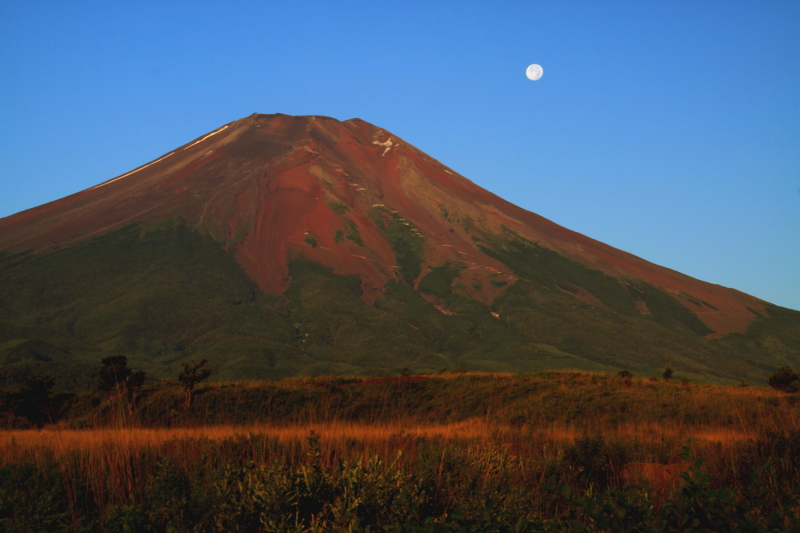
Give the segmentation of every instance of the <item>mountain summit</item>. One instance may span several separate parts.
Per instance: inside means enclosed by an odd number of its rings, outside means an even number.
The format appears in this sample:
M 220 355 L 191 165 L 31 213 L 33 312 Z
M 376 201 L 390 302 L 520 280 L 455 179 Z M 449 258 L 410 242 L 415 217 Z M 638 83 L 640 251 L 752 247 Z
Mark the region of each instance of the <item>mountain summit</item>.
M 799 315 L 737 291 L 699 281 L 566 229 L 486 191 L 392 133 L 355 118 L 343 122 L 322 116 L 253 115 L 226 125 L 132 171 L 65 198 L 0 220 L 0 361 L 22 344 L 42 346 L 88 364 L 103 354 L 122 352 L 157 375 L 168 375 L 183 359 L 206 357 L 219 369 L 217 377 L 234 379 L 322 373 L 392 373 L 404 367 L 417 371 L 460 368 L 480 370 L 534 370 L 555 367 L 652 371 L 667 364 L 694 375 L 717 379 L 761 376 L 776 364 L 800 360 Z M 5 373 L 26 374 L 33 363 L 6 357 Z

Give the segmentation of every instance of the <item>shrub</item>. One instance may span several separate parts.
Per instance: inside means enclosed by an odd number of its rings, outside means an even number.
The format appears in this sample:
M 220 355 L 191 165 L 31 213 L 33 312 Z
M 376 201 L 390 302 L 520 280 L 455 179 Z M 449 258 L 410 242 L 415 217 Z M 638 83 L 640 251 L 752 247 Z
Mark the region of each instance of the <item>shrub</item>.
M 778 369 L 768 378 L 768 382 L 771 387 L 784 392 L 791 392 L 791 393 L 800 391 L 800 374 L 794 371 L 791 366 L 785 366 Z
M 616 481 L 615 477 L 624 470 L 627 460 L 626 450 L 620 444 L 608 445 L 603 437 L 599 436 L 586 436 L 575 439 L 573 444 L 565 449 L 563 459 L 565 465 L 569 465 L 573 468 L 577 468 L 578 478 L 588 487 L 592 486 L 604 491 Z
M 19 394 L 20 403 L 19 408 L 19 414 L 26 418 L 31 422 L 41 428 L 47 421 L 52 421 L 51 404 L 50 397 L 55 381 L 53 377 L 49 376 L 34 376 L 29 378 Z
M 131 375 L 132 371 L 127 365 L 127 357 L 123 355 L 115 355 L 106 357 L 101 360 L 102 365 L 98 373 L 98 380 L 99 378 L 98 388 L 103 391 L 109 392 L 116 389 L 127 380 L 127 378 Z

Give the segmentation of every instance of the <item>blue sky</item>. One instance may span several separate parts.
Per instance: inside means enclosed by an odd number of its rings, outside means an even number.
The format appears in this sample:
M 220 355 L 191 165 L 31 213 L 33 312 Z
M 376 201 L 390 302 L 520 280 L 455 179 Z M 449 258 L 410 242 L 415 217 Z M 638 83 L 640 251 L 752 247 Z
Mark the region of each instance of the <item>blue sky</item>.
M 673 1 L 669 2 L 229 2 L 33 2 L 0 2 L 0 217 L 68 195 L 135 168 L 223 124 L 253 113 L 322 114 L 345 120 L 356 116 L 393 132 L 494 193 L 569 228 L 693 277 L 735 288 L 780 305 L 800 310 L 800 2 Z M 523 73 L 531 62 L 544 66 L 542 80 L 530 82 Z

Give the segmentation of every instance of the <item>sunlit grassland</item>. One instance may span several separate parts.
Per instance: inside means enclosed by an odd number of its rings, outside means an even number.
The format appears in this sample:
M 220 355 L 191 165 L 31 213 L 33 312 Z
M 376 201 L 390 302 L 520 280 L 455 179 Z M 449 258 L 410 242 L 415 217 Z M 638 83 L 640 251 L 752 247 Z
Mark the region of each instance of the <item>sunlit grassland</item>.
M 244 437 L 279 443 L 298 457 L 302 457 L 310 431 L 319 434 L 324 458 L 332 467 L 336 460 L 375 455 L 389 458 L 401 451 L 409 455 L 409 443 L 427 439 L 487 448 L 501 448 L 533 462 L 557 456 L 578 437 L 597 436 L 632 448 L 637 462 L 677 462 L 682 446 L 690 439 L 698 453 L 706 449 L 717 463 L 733 459 L 739 444 L 755 441 L 769 433 L 788 433 L 800 430 L 800 406 L 795 397 L 769 389 L 671 383 L 641 379 L 626 380 L 609 375 L 571 372 L 523 376 L 508 374 L 441 375 L 414 379 L 287 379 L 277 382 L 239 382 L 202 386 L 189 410 L 180 409 L 181 390 L 168 386 L 151 387 L 138 402 L 133 412 L 121 404 L 126 400 L 111 395 L 86 413 L 79 411 L 87 405 L 78 397 L 62 419 L 39 430 L 0 430 L 0 461 L 11 462 L 32 458 L 58 458 L 76 452 L 101 457 L 105 454 L 133 454 L 166 446 L 176 441 L 217 441 Z
M 701 472 L 711 476 L 710 486 L 738 491 L 752 485 L 759 467 L 769 465 L 757 484 L 767 491 L 763 505 L 774 509 L 783 494 L 800 485 L 800 405 L 795 396 L 761 388 L 699 385 L 573 372 L 530 375 L 493 374 L 384 379 L 294 379 L 277 382 L 242 382 L 202 386 L 189 409 L 183 409 L 181 389 L 163 384 L 150 386 L 131 410 L 123 396 L 91 394 L 75 397 L 57 422 L 38 429 L 0 431 L 0 458 L 5 474 L 43 480 L 63 491 L 63 521 L 110 532 L 134 515 L 155 524 L 165 516 L 207 524 L 201 531 L 246 530 L 253 519 L 263 531 L 335 531 L 399 523 L 412 499 L 420 512 L 443 524 L 459 509 L 474 513 L 490 504 L 503 516 L 548 521 L 569 532 L 566 518 L 587 518 L 553 494 L 554 483 L 574 487 L 575 494 L 593 498 L 614 487 L 651 498 L 648 509 L 670 508 L 669 494 L 687 482 L 680 475 L 693 465 L 684 448 L 688 443 L 691 457 L 705 457 Z M 237 509 L 251 518 L 234 518 L 224 524 L 202 509 L 230 506 L 235 492 Z M 268 524 L 276 516 L 297 521 Z M 268 503 L 257 504 L 269 485 Z M 646 480 L 649 490 L 629 488 Z M 339 507 L 348 500 L 353 507 L 347 513 Z

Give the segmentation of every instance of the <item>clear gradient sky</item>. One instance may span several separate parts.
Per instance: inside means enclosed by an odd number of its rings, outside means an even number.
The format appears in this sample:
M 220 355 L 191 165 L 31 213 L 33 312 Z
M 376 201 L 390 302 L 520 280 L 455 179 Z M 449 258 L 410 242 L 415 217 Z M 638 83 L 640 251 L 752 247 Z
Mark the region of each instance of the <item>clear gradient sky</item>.
M 490 191 L 573 230 L 697 278 L 731 287 L 783 306 L 800 309 L 800 1 L 541 2 L 314 2 L 146 2 L 32 2 L 0 2 L 0 218 L 60 198 L 131 170 L 219 126 L 252 113 L 320 114 L 343 120 L 358 117 L 393 132 Z M 533 83 L 524 76 L 530 63 L 542 64 L 545 76 Z

